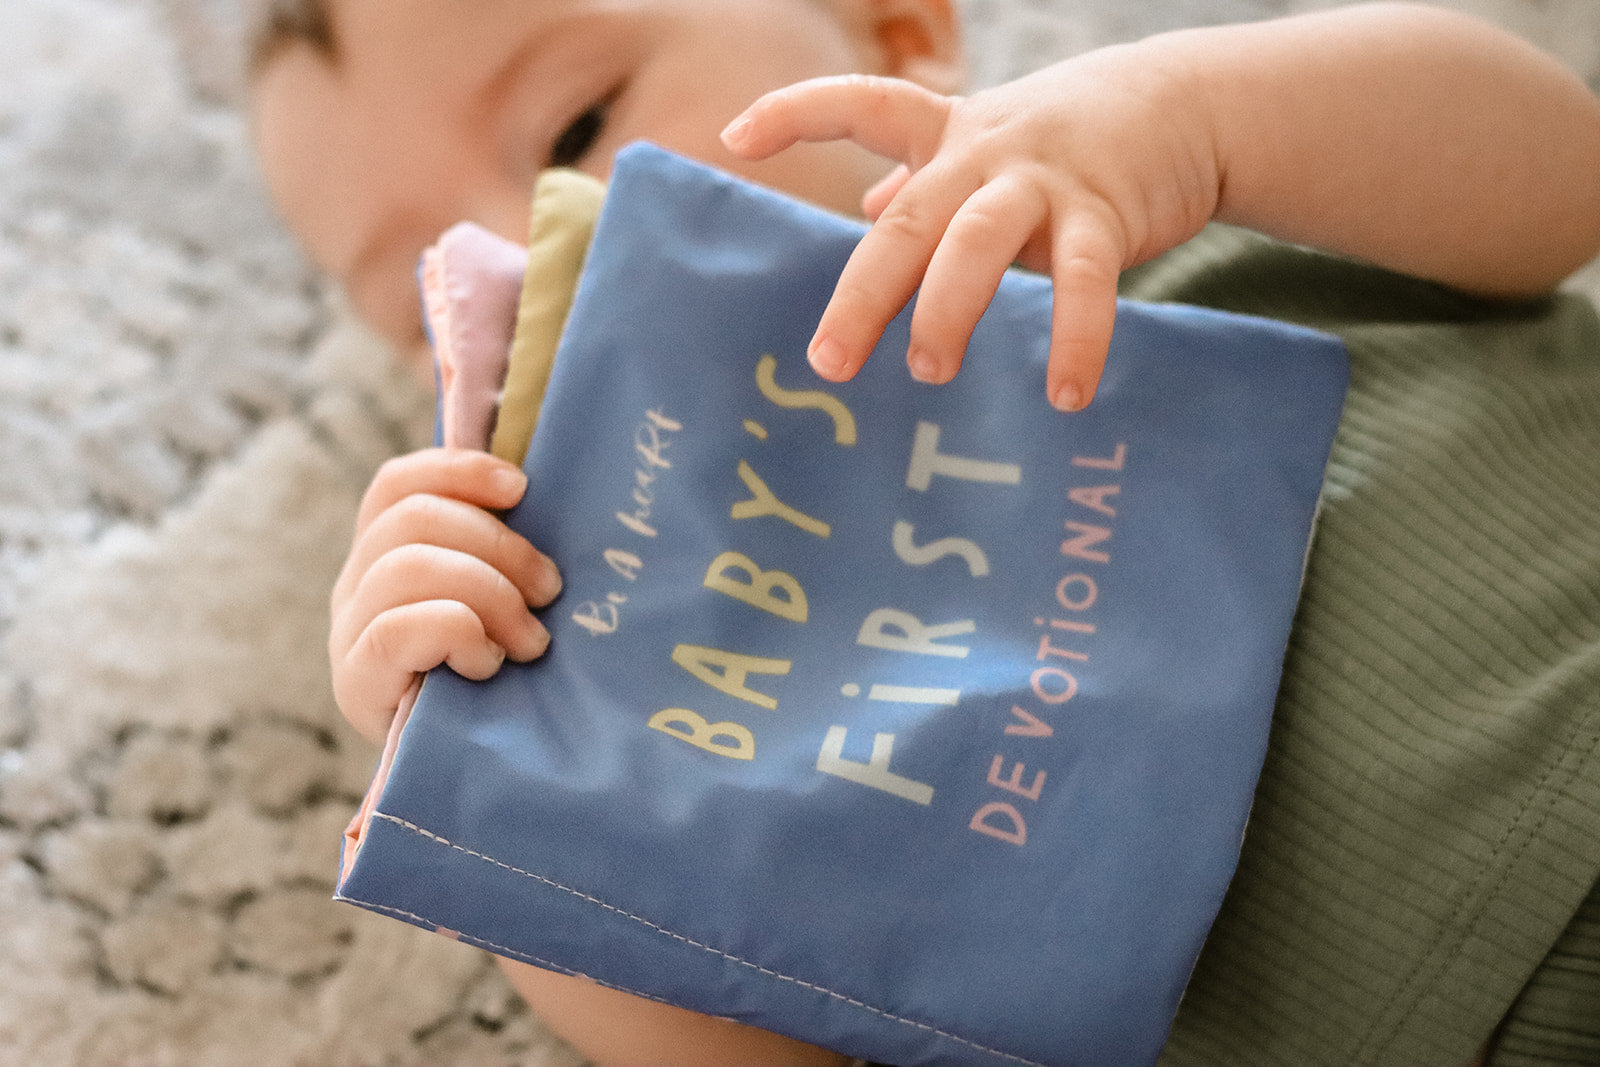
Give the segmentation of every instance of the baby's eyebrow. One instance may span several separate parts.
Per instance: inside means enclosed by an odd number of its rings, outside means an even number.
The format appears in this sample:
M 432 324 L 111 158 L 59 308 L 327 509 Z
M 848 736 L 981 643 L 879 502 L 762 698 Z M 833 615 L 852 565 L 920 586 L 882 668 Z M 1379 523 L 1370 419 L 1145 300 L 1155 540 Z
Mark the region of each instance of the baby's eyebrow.
M 305 43 L 330 60 L 337 57 L 338 51 L 332 16 L 325 0 L 265 0 L 254 21 L 253 29 L 249 36 L 248 69 L 252 76 L 281 49 L 295 43 Z
M 536 58 L 543 49 L 546 43 L 541 35 L 534 35 L 513 49 L 503 60 L 484 77 L 481 85 L 471 91 L 480 106 L 486 107 L 510 94 L 519 76 L 525 67 Z

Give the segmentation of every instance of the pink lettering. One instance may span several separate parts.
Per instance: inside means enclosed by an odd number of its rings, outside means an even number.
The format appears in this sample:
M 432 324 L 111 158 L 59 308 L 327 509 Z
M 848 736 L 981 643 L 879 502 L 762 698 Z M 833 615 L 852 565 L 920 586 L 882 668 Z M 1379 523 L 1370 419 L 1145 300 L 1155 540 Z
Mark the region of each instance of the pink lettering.
M 1039 799 L 1047 772 L 1042 770 L 1037 772 L 1030 787 L 1022 787 L 1021 780 L 1025 770 L 1024 764 L 1019 761 L 1013 765 L 1009 778 L 1001 779 L 1000 774 L 1003 764 L 1003 757 L 997 753 L 993 759 L 987 779 L 988 783 L 1034 801 Z
M 1050 634 L 1041 635 L 1036 659 L 1043 661 L 1048 655 L 1078 661 L 1087 661 L 1089 657 L 1084 653 L 1068 649 L 1060 649 L 1050 644 Z
M 1094 545 L 1111 538 L 1112 531 L 1108 527 L 1094 526 L 1069 520 L 1064 525 L 1069 534 L 1077 535 L 1061 542 L 1060 551 L 1062 555 L 1081 558 L 1096 562 L 1108 563 L 1111 559 L 1106 551 L 1093 548 Z
M 1063 703 L 1075 696 L 1077 689 L 1077 683 L 1075 677 L 1067 671 L 1054 667 L 1041 667 L 1033 672 L 1030 681 L 1033 692 L 1042 702 L 1053 705 Z M 1045 688 L 1044 680 L 1048 675 L 1060 679 L 1061 687 L 1058 691 L 1050 692 Z
M 1097 583 L 1086 574 L 1075 574 L 1064 577 L 1056 586 L 1056 599 L 1065 609 L 1073 611 L 1082 611 L 1093 605 L 1098 595 Z M 1082 594 L 1077 597 L 1068 596 L 1069 590 L 1082 587 Z
M 969 829 L 976 831 L 1006 842 L 1021 846 L 1026 844 L 1026 824 L 1022 816 L 1014 806 L 1009 803 L 996 801 L 988 803 L 979 808 L 969 823 Z M 991 824 L 989 820 L 995 816 L 1003 816 L 1010 824 L 1009 828 Z
M 1095 487 L 1076 487 L 1069 490 L 1068 497 L 1075 503 L 1092 509 L 1114 518 L 1116 514 L 1115 508 L 1106 502 L 1106 498 L 1120 493 L 1120 485 L 1106 485 Z
M 1111 457 L 1093 457 L 1077 456 L 1072 459 L 1072 465 L 1083 468 L 1110 470 L 1119 470 L 1123 468 L 1126 452 L 1126 443 L 1118 443 Z
M 1013 705 L 1011 712 L 1020 722 L 1007 724 L 1004 731 L 1007 735 L 1033 737 L 1048 737 L 1053 736 L 1053 727 L 1043 721 L 1020 706 Z

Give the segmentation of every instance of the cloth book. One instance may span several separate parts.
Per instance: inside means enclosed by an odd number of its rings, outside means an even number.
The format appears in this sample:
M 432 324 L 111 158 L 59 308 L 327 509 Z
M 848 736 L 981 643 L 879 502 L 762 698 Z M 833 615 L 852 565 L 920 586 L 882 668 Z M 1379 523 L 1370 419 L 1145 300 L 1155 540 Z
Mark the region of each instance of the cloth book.
M 905 368 L 909 306 L 853 381 L 827 384 L 808 369 L 805 347 L 862 226 L 641 143 L 619 155 L 559 345 L 526 462 L 528 493 L 504 518 L 561 566 L 565 592 L 542 616 L 553 637 L 546 656 L 477 684 L 441 668 L 427 675 L 342 877 L 338 897 L 528 962 L 894 1065 L 1152 1063 L 1235 866 L 1251 804 L 1348 367 L 1341 341 L 1300 327 L 1184 306 L 1121 304 L 1102 386 L 1085 412 L 1060 414 L 1044 398 L 1051 301 L 1049 279 L 1014 270 L 1003 281 L 950 385 L 916 384 Z

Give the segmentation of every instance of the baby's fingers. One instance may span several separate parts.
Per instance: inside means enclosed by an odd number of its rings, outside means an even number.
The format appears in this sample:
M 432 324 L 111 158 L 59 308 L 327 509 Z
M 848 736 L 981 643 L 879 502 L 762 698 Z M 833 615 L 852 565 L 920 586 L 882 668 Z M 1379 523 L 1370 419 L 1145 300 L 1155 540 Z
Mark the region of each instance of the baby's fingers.
M 553 562 L 495 516 L 469 503 L 432 494 L 418 493 L 405 497 L 378 515 L 357 538 L 333 596 L 336 604 L 349 596 L 376 561 L 405 544 L 427 544 L 480 559 L 517 586 L 527 604 L 541 608 L 560 594 L 561 577 Z
M 957 373 L 973 330 L 990 303 L 1008 267 L 1020 249 L 1047 218 L 1048 204 L 1042 192 L 1023 180 L 1003 176 L 983 186 L 965 201 L 951 220 L 932 257 L 923 280 L 911 324 L 908 364 L 917 380 L 933 383 L 947 382 Z
M 381 743 L 402 697 L 417 674 L 444 663 L 466 677 L 480 680 L 494 675 L 506 656 L 503 648 L 488 638 L 480 617 L 459 601 L 436 600 L 400 605 L 375 617 L 335 666 L 333 677 L 336 702 L 345 716 L 362 735 Z
M 936 163 L 912 176 L 853 250 L 820 319 L 807 356 L 813 367 L 823 378 L 839 382 L 851 378 L 870 355 L 888 324 L 897 316 L 922 283 L 926 271 L 955 214 L 977 186 L 976 179 L 940 173 Z M 920 365 L 912 367 L 919 377 L 927 380 Z
M 364 575 L 351 596 L 335 609 L 328 643 L 335 695 L 341 711 L 365 734 L 380 737 L 414 674 L 447 663 L 469 677 L 480 678 L 493 674 L 505 657 L 524 662 L 544 653 L 549 635 L 529 611 L 517 586 L 480 559 L 436 546 L 409 543 L 384 554 Z
M 729 150 L 746 159 L 764 159 L 798 142 L 850 140 L 879 155 L 909 164 L 914 170 L 932 157 L 939 145 L 948 116 L 957 98 L 941 96 L 908 81 L 865 75 L 848 75 L 801 82 L 763 95 L 723 130 L 722 141 Z
M 332 624 L 331 647 L 337 663 L 340 648 L 354 645 L 357 632 L 385 612 L 406 604 L 435 600 L 447 600 L 461 602 L 481 620 L 484 632 L 514 660 L 525 661 L 541 655 L 548 643 L 548 633 L 530 612 L 523 594 L 507 577 L 480 559 L 459 552 L 424 544 L 406 544 L 385 554 L 373 564 L 349 600 L 339 608 Z
M 381 514 L 409 495 L 426 494 L 455 498 L 489 510 L 504 510 L 517 504 L 526 488 L 526 477 L 519 468 L 486 452 L 461 449 L 430 448 L 392 459 L 383 464 L 363 497 L 357 517 L 357 533 L 363 531 Z
M 1125 254 L 1112 229 L 1087 218 L 1078 218 L 1062 229 L 1052 245 L 1053 302 L 1051 344 L 1047 373 L 1047 396 L 1054 407 L 1063 411 L 1079 411 L 1091 401 L 1097 389 L 1109 350 L 1116 314 L 1117 284 Z

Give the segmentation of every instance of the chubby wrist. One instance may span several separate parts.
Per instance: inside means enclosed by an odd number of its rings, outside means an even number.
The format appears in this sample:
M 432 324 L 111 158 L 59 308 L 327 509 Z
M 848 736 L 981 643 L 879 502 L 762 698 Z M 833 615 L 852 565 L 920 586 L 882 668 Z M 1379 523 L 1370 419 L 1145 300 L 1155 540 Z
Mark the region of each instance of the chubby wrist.
M 1217 44 L 1205 30 L 1176 30 L 1080 56 L 1090 76 L 1104 80 L 1139 100 L 1145 117 L 1140 134 L 1157 166 L 1145 172 L 1149 230 L 1132 250 L 1130 265 L 1152 258 L 1195 234 L 1218 213 L 1225 186 L 1225 142 L 1220 101 L 1225 99 L 1220 82 L 1228 76 L 1215 62 Z

